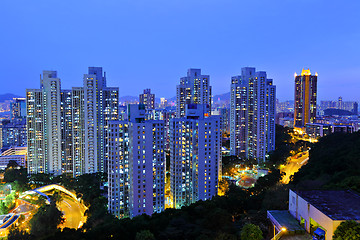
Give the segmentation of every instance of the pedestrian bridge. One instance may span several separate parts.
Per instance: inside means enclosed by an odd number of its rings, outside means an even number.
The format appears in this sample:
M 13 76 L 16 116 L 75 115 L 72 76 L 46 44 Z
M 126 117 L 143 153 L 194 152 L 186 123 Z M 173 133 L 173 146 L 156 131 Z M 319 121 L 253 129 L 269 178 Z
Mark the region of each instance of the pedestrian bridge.
M 74 199 L 78 201 L 79 201 L 74 193 L 61 186 L 57 184 L 51 184 L 49 185 L 43 186 L 35 189 L 26 191 L 22 193 L 20 197 L 23 197 L 27 195 L 39 194 L 47 198 L 47 199 L 50 203 L 50 198 L 45 194 L 43 193 L 49 191 L 56 190 L 60 191 L 68 195 Z

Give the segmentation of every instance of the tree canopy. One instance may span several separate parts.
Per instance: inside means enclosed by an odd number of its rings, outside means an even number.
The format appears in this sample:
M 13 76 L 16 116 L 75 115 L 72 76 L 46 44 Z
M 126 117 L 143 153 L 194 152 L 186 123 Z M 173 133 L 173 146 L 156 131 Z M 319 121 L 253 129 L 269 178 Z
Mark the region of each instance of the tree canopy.
M 333 240 L 356 240 L 360 239 L 360 223 L 358 223 L 354 221 L 344 221 L 339 225 L 335 231 L 333 236 Z
M 241 240 L 259 240 L 263 239 L 262 233 L 261 229 L 257 226 L 253 224 L 245 224 L 241 231 Z
M 312 147 L 309 153 L 309 162 L 299 170 L 293 177 L 292 183 L 297 185 L 298 188 L 309 189 L 323 188 L 324 189 L 347 189 L 349 188 L 360 192 L 360 132 L 356 132 L 351 134 L 337 133 L 339 134 L 332 134 L 322 138 Z

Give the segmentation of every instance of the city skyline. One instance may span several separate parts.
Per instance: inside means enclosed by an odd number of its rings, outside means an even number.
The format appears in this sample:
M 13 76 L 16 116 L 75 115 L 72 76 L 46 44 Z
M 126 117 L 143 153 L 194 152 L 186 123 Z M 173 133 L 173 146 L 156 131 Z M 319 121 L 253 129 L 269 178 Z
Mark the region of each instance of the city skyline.
M 0 238 L 26 240 L 81 239 L 178 240 L 182 239 L 237 240 L 304 239 L 323 240 L 356 239 L 360 234 L 360 121 L 359 108 L 360 70 L 359 53 L 360 0 L 350 0 L 345 3 L 328 0 L 258 0 L 254 1 L 220 0 L 121 0 L 33 1 L 13 0 L 0 2 L 1 61 L 0 124 Z
M 40 73 L 44 70 L 58 70 L 64 88 L 69 88 L 71 84 L 80 85 L 82 81 L 82 72 L 89 66 L 102 66 L 107 72 L 110 85 L 120 87 L 120 96 L 130 95 L 137 96 L 142 89 L 127 82 L 137 82 L 147 88 L 151 88 L 157 96 L 169 98 L 175 96 L 175 86 L 184 69 L 193 68 L 200 68 L 211 77 L 213 85 L 213 95 L 229 92 L 231 76 L 239 74 L 242 67 L 250 66 L 267 71 L 269 76 L 278 83 L 278 97 L 281 101 L 293 99 L 293 93 L 286 90 L 293 87 L 293 74 L 304 68 L 308 68 L 319 73 L 319 99 L 334 99 L 339 96 L 345 96 L 349 100 L 360 100 L 357 93 L 351 90 L 359 87 L 358 65 L 357 58 L 359 51 L 356 47 L 360 34 L 354 30 L 359 22 L 356 13 L 360 3 L 353 1 L 348 2 L 346 6 L 337 4 L 307 1 L 299 3 L 287 3 L 259 1 L 255 3 L 243 3 L 232 1 L 217 3 L 213 1 L 205 3 L 191 1 L 179 2 L 156 1 L 163 4 L 122 2 L 118 3 L 111 1 L 98 5 L 93 1 L 86 5 L 82 0 L 72 4 L 71 9 L 67 3 L 45 3 L 37 4 L 23 2 L 24 7 L 15 11 L 4 11 L 14 7 L 15 2 L 4 3 L 0 21 L 12 20 L 11 27 L 4 24 L 0 28 L 6 37 L 1 39 L 0 43 L 5 46 L 3 54 L 5 60 L 0 68 L 3 73 L 1 81 L 6 81 L 1 92 L 24 95 L 24 91 L 16 86 L 22 85 L 26 88 L 35 88 Z M 244 31 L 251 35 L 260 33 L 267 38 L 238 38 Z M 249 11 L 241 11 L 240 15 L 237 9 L 256 9 L 257 13 L 255 18 Z M 335 18 L 328 12 L 337 12 L 340 17 Z M 312 18 L 301 18 L 305 11 Z M 87 12 L 94 12 L 95 18 L 88 17 Z M 99 33 L 86 37 L 95 30 Z M 43 57 L 50 53 L 54 58 Z M 200 36 L 193 38 L 181 36 Z M 209 14 L 214 18 L 206 18 Z M 56 14 L 51 9 L 57 9 Z M 49 21 L 42 21 L 45 17 Z

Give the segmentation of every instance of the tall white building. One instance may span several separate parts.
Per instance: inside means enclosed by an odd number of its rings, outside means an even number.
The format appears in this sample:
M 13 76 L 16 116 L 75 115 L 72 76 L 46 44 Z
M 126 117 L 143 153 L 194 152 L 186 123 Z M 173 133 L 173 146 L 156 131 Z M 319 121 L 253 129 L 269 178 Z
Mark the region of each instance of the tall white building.
M 204 104 L 209 105 L 207 114 L 211 116 L 211 103 L 212 95 L 210 83 L 210 75 L 201 75 L 201 69 L 188 69 L 187 76 L 180 78 L 180 83 L 177 87 L 177 101 L 176 106 L 177 112 L 176 117 L 180 118 L 185 116 L 185 109 L 187 104 Z
M 172 119 L 170 121 L 170 179 L 171 199 L 174 208 L 180 208 L 200 200 L 208 200 L 217 195 L 219 179 L 221 178 L 221 125 L 220 116 L 208 116 L 208 106 L 203 104 L 188 104 L 185 110 L 186 112 L 185 117 Z
M 230 121 L 230 151 L 231 155 L 243 157 L 251 159 L 255 159 L 259 162 L 264 161 L 267 153 L 275 149 L 275 116 L 276 88 L 271 79 L 267 79 L 266 72 L 261 71 L 256 72 L 255 68 L 246 67 L 242 69 L 242 75 L 232 77 L 231 82 L 231 98 Z
M 89 67 L 89 74 L 84 74 L 84 87 L 77 87 L 70 90 L 61 90 L 60 80 L 57 76 L 56 71 L 44 71 L 41 80 L 40 89 L 27 89 L 27 95 L 26 102 L 27 106 L 28 154 L 28 170 L 29 174 L 40 173 L 66 174 L 77 176 L 86 173 L 92 173 L 107 170 L 107 164 L 105 160 L 105 148 L 107 145 L 105 134 L 108 120 L 118 120 L 118 88 L 107 88 L 105 75 L 102 74 L 102 68 L 98 67 Z
M 60 125 L 61 119 L 60 108 L 61 104 L 60 97 L 61 90 L 60 85 L 60 80 L 57 76 L 56 71 L 44 71 L 41 79 L 41 89 L 27 89 L 27 115 L 28 167 L 29 173 L 48 173 L 61 174 L 61 130 Z
M 165 139 L 164 121 L 158 120 L 145 120 L 145 105 L 129 105 L 128 114 L 129 114 L 128 121 L 110 121 L 108 132 L 109 145 L 108 154 L 109 161 L 108 178 L 109 185 L 108 192 L 108 210 L 118 218 L 127 217 L 134 217 L 145 213 L 149 215 L 156 213 L 162 212 L 165 208 Z

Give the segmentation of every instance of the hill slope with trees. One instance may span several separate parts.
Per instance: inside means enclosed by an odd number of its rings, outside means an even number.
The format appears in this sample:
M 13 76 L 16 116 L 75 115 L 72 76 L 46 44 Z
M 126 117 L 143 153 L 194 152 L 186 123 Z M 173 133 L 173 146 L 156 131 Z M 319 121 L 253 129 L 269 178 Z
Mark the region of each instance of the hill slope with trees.
M 293 176 L 292 183 L 301 189 L 351 189 L 360 192 L 360 132 L 356 132 L 351 134 L 345 134 L 341 133 L 337 134 L 332 134 L 322 138 L 312 148 L 309 153 L 309 162 L 304 166 Z

